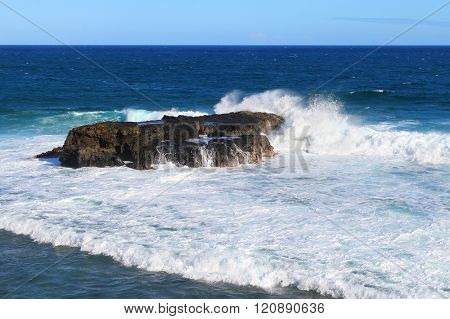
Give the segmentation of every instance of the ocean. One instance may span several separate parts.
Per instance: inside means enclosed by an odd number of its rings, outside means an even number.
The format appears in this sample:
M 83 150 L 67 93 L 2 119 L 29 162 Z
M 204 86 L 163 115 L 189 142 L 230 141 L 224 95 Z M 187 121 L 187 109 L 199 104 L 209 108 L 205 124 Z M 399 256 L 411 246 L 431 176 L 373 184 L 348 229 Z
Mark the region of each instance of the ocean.
M 450 47 L 393 46 L 381 48 L 347 70 L 343 71 L 376 48 L 366 46 L 76 46 L 74 50 L 60 46 L 0 46 L 0 295 L 7 298 L 351 298 L 449 298 L 450 287 Z M 36 154 L 61 145 L 71 127 L 102 121 L 142 121 L 159 119 L 164 115 L 195 115 L 232 112 L 241 110 L 271 112 L 285 116 L 284 127 L 268 136 L 278 155 L 259 164 L 230 168 L 198 168 L 176 167 L 168 162 L 143 172 L 124 167 L 71 169 L 58 166 L 58 160 L 34 160 Z

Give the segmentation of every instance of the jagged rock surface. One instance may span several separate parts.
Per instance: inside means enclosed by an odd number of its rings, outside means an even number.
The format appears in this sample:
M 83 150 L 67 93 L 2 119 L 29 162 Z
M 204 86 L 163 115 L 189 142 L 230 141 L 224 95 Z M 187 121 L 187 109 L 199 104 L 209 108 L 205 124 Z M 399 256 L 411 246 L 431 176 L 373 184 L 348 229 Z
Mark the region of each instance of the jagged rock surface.
M 192 117 L 183 116 L 175 117 L 165 116 L 161 121 L 139 122 L 106 122 L 83 126 L 72 129 L 69 133 L 63 147 L 36 156 L 39 157 L 59 157 L 62 165 L 74 168 L 94 166 L 98 167 L 126 165 L 138 169 L 149 169 L 153 165 L 169 160 L 177 165 L 184 165 L 192 167 L 209 166 L 216 166 L 220 167 L 233 166 L 245 163 L 257 163 L 264 157 L 274 155 L 274 151 L 267 137 L 263 134 L 278 128 L 283 123 L 283 119 L 275 114 L 247 112 L 233 113 Z
M 63 147 L 57 147 L 49 151 L 36 155 L 35 158 L 58 158 L 62 155 L 63 151 Z

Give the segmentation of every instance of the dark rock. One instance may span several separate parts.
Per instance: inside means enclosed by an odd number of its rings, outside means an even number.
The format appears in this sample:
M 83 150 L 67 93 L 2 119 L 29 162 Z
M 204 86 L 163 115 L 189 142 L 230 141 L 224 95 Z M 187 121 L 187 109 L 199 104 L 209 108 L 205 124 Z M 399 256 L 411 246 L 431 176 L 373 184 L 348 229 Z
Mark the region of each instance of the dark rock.
M 51 150 L 40 154 L 35 156 L 35 158 L 57 158 L 61 156 L 63 152 L 63 147 L 57 147 Z
M 270 157 L 274 155 L 274 151 L 268 139 L 265 135 L 243 135 L 236 137 L 217 137 L 202 139 L 185 141 L 184 146 L 187 151 L 177 153 L 181 155 L 186 154 L 186 155 L 177 160 L 184 165 L 192 167 L 210 166 L 219 167 L 226 167 L 235 166 L 242 164 L 257 163 L 261 161 L 263 157 Z M 201 144 L 202 140 L 206 140 L 202 146 Z
M 93 166 L 99 167 L 124 165 L 124 161 L 132 161 L 136 158 L 134 154 L 138 151 L 138 140 L 139 128 L 136 123 L 124 122 L 105 122 L 92 125 L 88 125 L 75 128 L 70 131 L 63 146 L 63 152 L 60 157 L 61 165 L 76 168 L 80 167 Z
M 283 119 L 275 114 L 246 112 L 233 113 L 195 117 L 180 116 L 176 117 L 164 116 L 161 121 L 154 121 L 137 123 L 131 122 L 106 122 L 83 126 L 72 129 L 69 133 L 62 149 L 59 150 L 61 165 L 76 168 L 93 166 L 97 167 L 126 165 L 138 169 L 149 169 L 152 165 L 167 161 L 171 161 L 177 165 L 184 165 L 192 167 L 209 166 L 234 166 L 245 163 L 256 163 L 266 156 L 273 156 L 274 152 L 270 142 L 264 134 L 281 126 Z
M 269 113 L 243 111 L 242 112 L 208 115 L 196 117 L 180 116 L 177 117 L 165 116 L 161 119 L 167 123 L 188 123 L 196 128 L 199 135 L 216 136 L 236 136 L 260 133 L 267 133 L 274 129 L 278 128 L 283 122 L 283 118 L 277 115 Z

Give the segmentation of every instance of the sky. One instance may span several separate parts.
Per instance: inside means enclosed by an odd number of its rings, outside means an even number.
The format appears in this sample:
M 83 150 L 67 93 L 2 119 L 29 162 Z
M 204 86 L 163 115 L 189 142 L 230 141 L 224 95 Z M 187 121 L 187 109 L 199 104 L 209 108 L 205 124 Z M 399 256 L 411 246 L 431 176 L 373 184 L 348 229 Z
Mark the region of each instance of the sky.
M 49 33 L 65 44 L 165 45 L 379 45 L 391 40 L 397 35 L 403 32 L 392 44 L 397 45 L 450 45 L 450 0 L 425 0 L 395 1 L 391 0 L 363 1 L 346 0 L 324 1 L 280 0 L 276 1 L 254 0 L 184 0 L 64 0 L 0 0 L 0 44 L 60 44 Z M 408 30 L 416 22 L 428 15 L 432 14 L 427 20 Z M 433 14 L 433 12 L 446 2 L 445 6 Z M 33 23 L 41 27 L 45 32 L 36 27 Z

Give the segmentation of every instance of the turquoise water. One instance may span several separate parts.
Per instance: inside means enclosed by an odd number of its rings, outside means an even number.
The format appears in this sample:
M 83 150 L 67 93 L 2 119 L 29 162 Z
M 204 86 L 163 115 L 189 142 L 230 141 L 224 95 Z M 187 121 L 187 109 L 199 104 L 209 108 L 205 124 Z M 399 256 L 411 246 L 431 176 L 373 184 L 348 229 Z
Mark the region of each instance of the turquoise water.
M 375 48 L 365 47 L 76 47 L 79 51 L 129 84 L 125 85 L 68 48 L 47 46 L 0 46 L 0 230 L 2 294 L 14 291 L 9 297 L 121 297 L 315 297 L 322 296 L 367 298 L 394 297 L 448 297 L 450 272 L 449 267 L 450 95 L 450 47 L 388 47 L 380 50 L 324 86 L 322 84 Z M 136 121 L 160 119 L 163 115 L 221 113 L 241 110 L 274 112 L 286 117 L 286 127 L 268 137 L 279 155 L 259 165 L 228 169 L 203 168 L 196 170 L 163 165 L 152 171 L 136 171 L 126 168 L 90 168 L 75 170 L 59 167 L 57 161 L 34 160 L 31 156 L 61 144 L 71 127 L 107 120 Z M 67 253 L 68 257 L 31 282 L 13 289 Z

